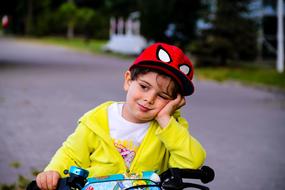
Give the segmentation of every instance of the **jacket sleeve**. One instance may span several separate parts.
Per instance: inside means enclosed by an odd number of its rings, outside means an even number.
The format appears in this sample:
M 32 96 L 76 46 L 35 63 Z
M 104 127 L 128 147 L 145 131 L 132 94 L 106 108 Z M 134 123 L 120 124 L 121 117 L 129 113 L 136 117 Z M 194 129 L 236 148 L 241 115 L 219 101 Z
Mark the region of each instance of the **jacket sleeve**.
M 79 123 L 78 126 L 74 132 L 74 133 L 69 136 L 63 144 L 57 151 L 46 168 L 45 167 L 45 171 L 52 170 L 58 171 L 60 173 L 61 177 L 65 177 L 64 170 L 71 168 L 69 167 L 71 166 L 77 166 L 85 168 L 89 167 L 90 163 L 90 159 L 89 156 L 92 151 L 93 151 L 91 147 L 89 147 L 90 143 L 89 142 L 92 138 L 92 134 L 89 128 L 84 125 L 83 123 Z
M 158 137 L 164 144 L 166 148 L 170 153 L 170 155 L 168 163 L 169 167 L 188 168 L 196 169 L 201 167 L 204 162 L 206 157 L 206 153 L 204 149 L 200 143 L 189 133 L 188 128 L 188 122 L 178 114 L 178 117 L 172 116 L 166 128 L 157 128 L 156 134 Z

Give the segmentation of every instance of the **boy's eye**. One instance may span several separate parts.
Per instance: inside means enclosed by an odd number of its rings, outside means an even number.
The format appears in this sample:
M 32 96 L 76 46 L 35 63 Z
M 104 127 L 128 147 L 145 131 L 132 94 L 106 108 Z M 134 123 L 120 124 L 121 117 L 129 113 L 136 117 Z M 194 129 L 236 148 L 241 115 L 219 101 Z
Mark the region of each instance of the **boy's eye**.
M 140 84 L 140 87 L 143 89 L 147 89 L 147 86 L 142 84 Z
M 162 94 L 160 94 L 159 97 L 166 100 L 172 100 L 172 97 Z

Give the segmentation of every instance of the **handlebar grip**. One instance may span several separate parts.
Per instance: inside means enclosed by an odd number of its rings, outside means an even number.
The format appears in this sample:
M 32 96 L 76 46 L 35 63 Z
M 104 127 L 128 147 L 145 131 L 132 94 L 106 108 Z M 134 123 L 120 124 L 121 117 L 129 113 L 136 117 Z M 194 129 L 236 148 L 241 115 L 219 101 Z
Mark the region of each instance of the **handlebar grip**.
M 214 179 L 215 175 L 214 170 L 211 168 L 207 166 L 203 166 L 200 170 L 186 169 L 179 169 L 179 171 L 180 177 L 185 178 L 200 179 L 203 183 L 207 183 L 212 181 Z

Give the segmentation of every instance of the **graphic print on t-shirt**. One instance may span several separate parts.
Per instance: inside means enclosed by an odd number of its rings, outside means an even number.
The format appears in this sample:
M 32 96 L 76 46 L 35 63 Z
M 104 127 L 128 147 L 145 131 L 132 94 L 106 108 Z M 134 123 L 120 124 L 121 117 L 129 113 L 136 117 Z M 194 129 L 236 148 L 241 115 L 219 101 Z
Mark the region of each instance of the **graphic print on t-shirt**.
M 136 154 L 138 147 L 137 145 L 136 147 L 132 141 L 122 140 L 114 140 L 114 144 L 117 149 L 125 161 L 127 168 L 130 168 L 130 166 Z

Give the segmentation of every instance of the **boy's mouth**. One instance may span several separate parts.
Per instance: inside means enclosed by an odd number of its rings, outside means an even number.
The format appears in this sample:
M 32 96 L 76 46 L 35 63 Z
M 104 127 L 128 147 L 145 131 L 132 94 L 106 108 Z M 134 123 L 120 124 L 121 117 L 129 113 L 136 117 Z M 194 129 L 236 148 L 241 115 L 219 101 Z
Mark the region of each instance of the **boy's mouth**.
M 151 110 L 151 109 L 138 103 L 138 108 L 139 106 L 140 111 L 146 112 Z

